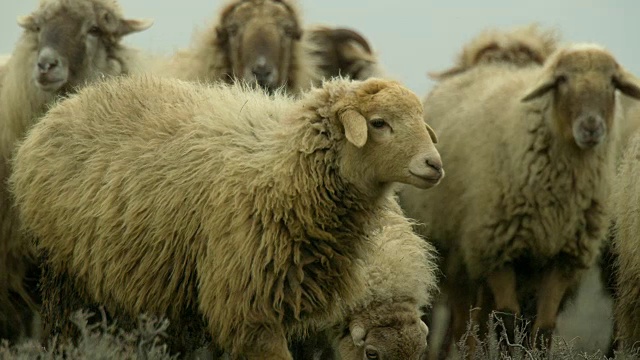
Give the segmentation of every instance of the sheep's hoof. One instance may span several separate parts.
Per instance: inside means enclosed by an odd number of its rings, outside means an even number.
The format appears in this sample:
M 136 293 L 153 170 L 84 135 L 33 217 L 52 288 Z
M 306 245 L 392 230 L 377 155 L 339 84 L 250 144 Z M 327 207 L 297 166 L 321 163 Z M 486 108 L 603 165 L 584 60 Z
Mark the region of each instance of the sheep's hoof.
M 535 339 L 534 344 L 535 349 L 550 351 L 552 336 L 555 328 L 539 328 L 534 335 Z
M 509 344 L 515 344 L 516 315 L 509 310 L 498 310 L 495 314 L 496 319 L 497 323 L 496 329 L 499 337 L 503 336 L 505 333 Z

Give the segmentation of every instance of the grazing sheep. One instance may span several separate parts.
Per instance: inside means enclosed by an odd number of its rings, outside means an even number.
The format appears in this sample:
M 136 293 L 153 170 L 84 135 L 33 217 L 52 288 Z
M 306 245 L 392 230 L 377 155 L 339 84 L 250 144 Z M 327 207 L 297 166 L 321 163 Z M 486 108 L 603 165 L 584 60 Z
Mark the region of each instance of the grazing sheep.
M 57 97 L 63 96 L 77 87 L 107 75 L 116 75 L 128 72 L 133 62 L 134 52 L 122 46 L 119 41 L 125 35 L 146 29 L 152 24 L 148 21 L 124 19 L 121 10 L 114 1 L 102 0 L 42 0 L 36 10 L 29 15 L 18 18 L 18 24 L 25 29 L 10 58 L 1 71 L 0 98 L 0 338 L 14 339 L 27 330 L 26 325 L 18 317 L 20 304 L 33 305 L 22 283 L 30 260 L 28 242 L 18 231 L 19 226 L 6 185 L 10 167 L 8 163 L 16 143 Z
M 479 66 L 444 81 L 425 99 L 425 120 L 437 129 L 442 144 L 439 149 L 449 169 L 447 179 L 432 193 L 403 188 L 400 201 L 408 215 L 425 224 L 419 230 L 436 242 L 445 259 L 446 288 L 451 295 L 455 339 L 463 334 L 471 305 L 503 311 L 508 335 L 513 339 L 513 315 L 528 314 L 529 309 L 521 308 L 523 300 L 534 305 L 535 320 L 533 327 L 536 341 L 543 337 L 548 341 L 553 330 L 561 301 L 578 280 L 582 272 L 594 263 L 606 234 L 608 219 L 605 209 L 614 171 L 616 139 L 616 89 L 635 98 L 640 98 L 639 82 L 623 69 L 607 51 L 595 45 L 575 45 L 560 49 L 547 59 L 544 67 Z
M 43 284 L 44 320 L 59 327 L 68 312 L 69 299 L 79 295 L 91 303 L 104 304 L 111 313 L 136 316 L 142 312 L 168 316 L 174 333 L 189 325 L 181 316 L 192 310 L 202 314 L 214 343 L 234 357 L 242 354 L 250 359 L 290 359 L 286 339 L 329 322 L 340 315 L 341 301 L 349 305 L 363 290 L 360 259 L 371 252 L 368 234 L 378 228 L 373 220 L 384 215 L 395 181 L 425 188 L 438 184 L 443 169 L 431 138 L 433 132 L 423 121 L 422 107 L 417 96 L 395 82 L 375 79 L 359 82 L 336 79 L 294 101 L 278 93 L 270 97 L 237 84 L 205 86 L 176 80 L 133 77 L 96 85 L 57 105 L 32 130 L 17 152 L 11 180 L 24 227 L 35 236 L 47 262 Z M 46 278 L 74 283 L 78 295 L 61 293 L 62 286 Z M 47 301 L 62 309 L 49 311 Z
M 616 295 L 615 302 L 616 337 L 621 347 L 631 349 L 635 348 L 640 349 L 640 255 L 638 251 L 640 244 L 640 135 L 636 135 L 630 140 L 617 175 L 613 195 L 613 209 L 615 221 L 613 247 L 613 251 L 616 255 Z
M 440 72 L 428 73 L 432 79 L 441 81 L 454 75 L 462 73 L 480 64 L 494 64 L 499 63 L 512 65 L 518 67 L 524 67 L 532 65 L 540 66 L 557 48 L 558 36 L 554 30 L 541 30 L 538 24 L 531 24 L 506 31 L 491 29 L 485 30 L 464 46 L 458 57 L 456 65 L 450 69 Z
M 321 351 L 325 354 L 330 354 L 335 351 L 335 358 L 345 360 L 375 359 L 400 360 L 421 359 L 426 350 L 428 330 L 426 325 L 421 319 L 421 311 L 431 305 L 431 298 L 436 286 L 434 255 L 434 248 L 411 230 L 413 225 L 402 213 L 396 202 L 396 207 L 389 210 L 385 215 L 380 229 L 373 234 L 374 252 L 365 260 L 366 292 L 356 303 L 348 308 L 345 316 L 340 322 L 321 333 L 313 335 L 307 342 L 324 344 L 324 350 L 321 345 L 315 347 L 302 345 L 305 352 L 298 355 L 299 359 L 310 359 L 312 353 Z M 316 337 L 326 338 L 326 341 L 318 341 Z
M 321 78 L 313 56 L 313 44 L 302 40 L 303 32 L 301 15 L 295 0 L 232 0 L 223 7 L 215 24 L 205 31 L 198 34 L 189 49 L 177 52 L 167 64 L 163 64 L 156 73 L 185 80 L 211 82 L 219 80 L 230 82 L 241 80 L 251 83 L 256 83 L 265 89 L 272 91 L 283 86 L 288 92 L 297 93 L 308 89 Z
M 364 80 L 370 77 L 383 77 L 383 72 L 376 57 L 367 41 L 362 34 L 354 30 L 343 28 L 334 28 L 323 26 L 315 26 L 307 29 L 305 35 L 311 43 L 315 44 L 316 54 L 322 74 L 326 78 L 341 76 L 358 80 Z

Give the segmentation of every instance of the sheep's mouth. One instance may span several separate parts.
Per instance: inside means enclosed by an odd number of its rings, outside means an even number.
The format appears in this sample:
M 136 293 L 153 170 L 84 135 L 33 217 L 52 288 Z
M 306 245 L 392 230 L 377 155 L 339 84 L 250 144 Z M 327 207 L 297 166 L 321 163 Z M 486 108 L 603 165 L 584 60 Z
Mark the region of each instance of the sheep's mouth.
M 67 81 L 67 79 L 56 79 L 40 78 L 35 81 L 37 85 L 40 90 L 48 92 L 52 92 L 57 90 L 61 88 Z
M 435 175 L 431 176 L 428 175 L 418 174 L 412 171 L 408 171 L 412 176 L 421 180 L 431 185 L 435 185 L 438 184 L 442 177 L 440 174 Z

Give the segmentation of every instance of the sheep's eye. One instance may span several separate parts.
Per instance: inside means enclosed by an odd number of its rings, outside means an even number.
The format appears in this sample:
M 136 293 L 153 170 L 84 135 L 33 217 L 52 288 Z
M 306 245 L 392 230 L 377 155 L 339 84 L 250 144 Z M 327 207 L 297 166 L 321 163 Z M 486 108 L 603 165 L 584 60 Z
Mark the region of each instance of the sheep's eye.
M 375 350 L 368 349 L 370 350 L 366 350 L 365 354 L 367 359 L 369 359 L 374 360 L 379 358 L 378 356 L 378 352 Z
M 556 76 L 556 83 L 558 84 L 562 84 L 566 82 L 568 80 L 566 75 L 561 74 Z
M 99 36 L 102 34 L 102 30 L 97 26 L 93 26 L 88 30 L 88 34 L 92 36 Z
M 34 25 L 33 27 L 33 31 L 36 32 L 40 32 L 41 28 L 39 25 Z
M 388 125 L 387 124 L 383 119 L 372 119 L 370 122 L 371 126 L 377 129 L 380 129 Z
M 229 37 L 230 36 L 234 36 L 238 33 L 239 27 L 238 25 L 229 25 L 226 30 Z

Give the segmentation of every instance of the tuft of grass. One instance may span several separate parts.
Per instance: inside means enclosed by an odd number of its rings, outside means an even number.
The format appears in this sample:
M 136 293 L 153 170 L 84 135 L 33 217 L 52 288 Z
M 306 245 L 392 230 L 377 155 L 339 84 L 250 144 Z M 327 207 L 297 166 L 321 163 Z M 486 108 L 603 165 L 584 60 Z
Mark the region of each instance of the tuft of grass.
M 71 320 L 79 328 L 80 336 L 76 344 L 70 341 L 58 342 L 57 338 L 52 339 L 45 348 L 38 341 L 31 340 L 12 346 L 5 342 L 0 345 L 0 359 L 10 359 L 25 360 L 29 359 L 48 360 L 70 360 L 81 359 L 96 360 L 129 359 L 151 360 L 178 359 L 177 355 L 171 355 L 164 341 L 169 323 L 167 319 L 159 319 L 145 315 L 139 316 L 137 329 L 130 332 L 126 332 L 118 328 L 116 323 L 107 324 L 107 317 L 103 309 L 101 309 L 102 322 L 90 325 L 89 318 L 95 314 L 85 311 L 78 311 L 72 315 Z
M 496 359 L 513 360 L 547 360 L 551 359 L 564 360 L 606 360 L 610 358 L 600 351 L 589 353 L 576 350 L 574 346 L 574 340 L 569 340 L 553 335 L 551 349 L 533 349 L 528 345 L 529 339 L 526 329 L 531 327 L 527 320 L 520 319 L 519 324 L 516 328 L 515 338 L 513 344 L 509 341 L 501 319 L 495 313 L 491 314 L 487 328 L 492 329 L 488 334 L 498 334 L 498 336 L 486 336 L 483 340 L 478 324 L 473 326 L 469 323 L 465 334 L 457 344 L 457 350 L 449 359 L 492 360 Z M 640 350 L 630 351 L 616 351 L 615 356 L 610 359 L 624 360 L 640 359 Z M 474 338 L 476 345 L 473 354 L 467 343 L 469 338 Z M 503 329 L 502 333 L 498 333 L 499 329 Z

